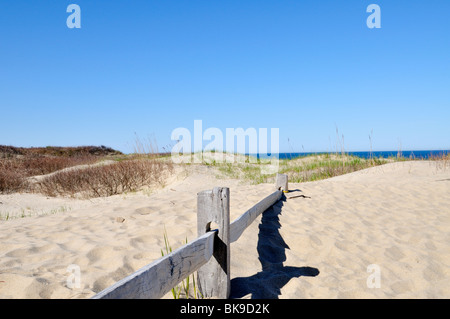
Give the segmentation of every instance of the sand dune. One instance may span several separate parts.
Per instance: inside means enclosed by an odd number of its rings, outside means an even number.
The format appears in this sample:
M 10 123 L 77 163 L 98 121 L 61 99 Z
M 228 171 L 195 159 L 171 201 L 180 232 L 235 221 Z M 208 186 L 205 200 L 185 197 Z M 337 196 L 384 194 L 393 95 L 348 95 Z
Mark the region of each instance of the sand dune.
M 393 163 L 321 181 L 298 184 L 290 183 L 291 192 L 287 193 L 285 200 L 279 202 L 256 220 L 231 247 L 232 298 L 450 298 L 450 169 L 439 168 L 431 161 Z M 0 298 L 88 298 L 119 280 L 158 258 L 164 245 L 163 233 L 165 226 L 173 248 L 180 246 L 185 239 L 196 239 L 196 193 L 217 186 L 230 187 L 232 221 L 274 190 L 272 184 L 249 185 L 237 180 L 216 178 L 213 169 L 204 168 L 188 175 L 180 173 L 163 189 L 90 200 L 51 198 L 35 194 L 0 195 L 0 212 L 4 215 L 8 211 L 13 216 L 32 216 L 0 221 Z M 67 280 L 71 274 L 71 265 L 76 265 L 80 271 L 80 287 L 68 287 Z M 369 288 L 377 281 L 372 281 L 379 270 L 379 287 Z

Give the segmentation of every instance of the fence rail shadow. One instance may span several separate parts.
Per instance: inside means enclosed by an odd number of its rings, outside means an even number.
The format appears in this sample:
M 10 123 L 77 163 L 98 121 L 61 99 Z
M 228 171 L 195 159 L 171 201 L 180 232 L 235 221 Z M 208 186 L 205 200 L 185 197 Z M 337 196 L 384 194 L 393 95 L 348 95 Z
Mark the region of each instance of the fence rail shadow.
M 230 298 L 241 298 L 251 293 L 251 299 L 277 299 L 281 294 L 281 289 L 293 278 L 297 278 L 303 276 L 317 276 L 320 271 L 316 268 L 305 266 L 304 267 L 284 266 L 286 259 L 286 251 L 289 247 L 281 235 L 279 230 L 281 227 L 279 216 L 282 212 L 283 203 L 286 199 L 284 195 L 282 199 L 263 213 L 259 227 L 258 241 L 257 248 L 259 260 L 262 266 L 262 270 L 254 275 L 247 277 L 239 277 L 231 280 L 231 289 Z

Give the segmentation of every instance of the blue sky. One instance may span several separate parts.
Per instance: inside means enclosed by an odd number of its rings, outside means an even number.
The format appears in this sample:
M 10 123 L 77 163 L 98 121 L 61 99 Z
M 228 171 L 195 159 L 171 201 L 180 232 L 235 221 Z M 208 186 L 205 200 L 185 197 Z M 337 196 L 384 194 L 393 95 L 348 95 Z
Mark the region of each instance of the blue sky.
M 156 140 L 160 148 L 176 143 L 169 138 L 174 128 L 185 127 L 193 132 L 194 120 L 203 120 L 203 128 L 215 127 L 225 132 L 225 128 L 280 128 L 280 152 L 299 151 L 332 151 L 336 149 L 337 129 L 347 151 L 364 151 L 370 148 L 369 136 L 372 132 L 372 150 L 450 149 L 450 0 L 417 1 L 339 0 L 328 1 L 238 0 L 98 1 L 0 0 L 0 144 L 20 146 L 48 146 L 105 145 L 127 152 L 132 151 L 136 138 Z M 68 29 L 66 7 L 73 2 L 81 7 L 81 29 Z M 381 29 L 368 29 L 366 7 L 373 2 L 381 7 Z

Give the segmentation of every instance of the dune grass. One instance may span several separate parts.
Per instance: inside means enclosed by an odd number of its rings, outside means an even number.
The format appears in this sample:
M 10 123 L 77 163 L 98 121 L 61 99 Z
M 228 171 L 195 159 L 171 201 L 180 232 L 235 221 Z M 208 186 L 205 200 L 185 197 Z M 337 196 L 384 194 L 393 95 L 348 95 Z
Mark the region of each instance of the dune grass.
M 420 158 L 415 158 L 403 157 L 400 153 L 396 156 L 385 158 L 370 157 L 366 158 L 350 155 L 344 152 L 327 153 L 311 154 L 299 156 L 288 159 L 281 159 L 278 163 L 278 173 L 287 174 L 290 182 L 296 183 L 300 183 L 321 180 L 377 166 L 394 162 L 413 160 L 424 160 Z M 276 173 L 268 174 L 264 174 L 262 168 L 265 165 L 269 165 L 258 159 L 252 159 L 247 155 L 244 160 L 233 162 L 219 162 L 212 160 L 207 156 L 201 164 L 217 168 L 218 173 L 217 177 L 240 179 L 255 184 L 273 182 L 275 177 Z M 450 155 L 442 154 L 438 156 L 432 156 L 427 160 L 435 162 L 437 167 L 450 167 Z
M 203 299 L 203 295 L 201 293 L 197 288 L 195 278 L 195 272 L 190 276 L 185 279 L 179 284 L 171 290 L 174 299 L 178 299 L 182 298 L 189 299 L 191 296 L 195 299 Z M 161 253 L 162 257 L 171 253 L 172 251 L 172 247 L 170 244 L 165 226 L 164 227 L 164 248 L 161 248 Z M 187 237 L 184 244 L 188 243 Z
M 290 181 L 297 183 L 320 180 L 337 176 L 380 165 L 392 162 L 392 160 L 381 158 L 371 158 L 367 159 L 359 157 L 342 154 L 331 154 L 327 153 L 320 155 L 310 155 L 301 157 L 291 160 L 283 160 L 280 164 L 280 173 L 288 174 Z
M 279 166 L 278 173 L 287 174 L 290 182 L 298 183 L 319 180 L 345 174 L 359 170 L 375 166 L 384 164 L 389 162 L 389 160 L 383 159 L 365 159 L 353 156 L 336 154 L 325 154 L 321 155 L 308 155 L 299 157 L 292 159 L 287 159 L 279 160 Z M 225 166 L 219 167 L 219 171 L 230 177 L 238 177 L 255 184 L 273 181 L 276 174 L 263 174 L 261 170 L 257 165 L 249 163 L 229 164 Z
M 63 213 L 71 210 L 71 208 L 67 206 L 63 205 L 46 211 L 34 211 L 28 209 L 26 210 L 22 208 L 20 212 L 9 212 L 11 211 L 0 212 L 0 221 L 5 221 L 22 218 L 36 216 L 43 216 L 52 215 L 60 213 Z

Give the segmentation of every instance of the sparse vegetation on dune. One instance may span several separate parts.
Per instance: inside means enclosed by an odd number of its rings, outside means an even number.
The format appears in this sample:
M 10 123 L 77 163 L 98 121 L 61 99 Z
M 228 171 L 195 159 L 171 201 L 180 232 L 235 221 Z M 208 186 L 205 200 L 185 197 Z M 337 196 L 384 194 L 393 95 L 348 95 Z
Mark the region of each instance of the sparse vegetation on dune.
M 359 157 L 342 154 L 331 154 L 328 153 L 320 155 L 310 155 L 292 160 L 285 160 L 280 163 L 280 173 L 289 174 L 289 180 L 293 182 L 303 182 L 319 180 L 333 177 L 380 165 L 392 162 L 392 160 L 381 158 L 373 158 L 367 159 Z
M 430 156 L 429 159 L 430 160 L 435 162 L 436 164 L 436 168 L 439 169 L 445 169 L 450 168 L 450 153 L 445 154 L 443 153 L 435 156 Z
M 327 154 L 303 156 L 291 159 L 285 159 L 279 160 L 278 167 L 278 172 L 289 175 L 289 181 L 298 183 L 312 181 L 328 178 L 383 164 L 393 161 L 390 159 L 384 159 L 378 158 L 366 159 L 354 156 L 327 153 Z M 272 182 L 276 174 L 265 174 L 261 168 L 265 165 L 270 165 L 258 159 L 255 164 L 255 160 L 238 163 L 214 163 L 223 177 L 238 178 L 251 182 L 253 184 L 257 184 L 267 182 Z M 213 165 L 209 162 L 208 165 Z
M 350 155 L 344 152 L 340 153 L 325 153 L 306 155 L 288 159 L 280 159 L 278 165 L 278 173 L 288 174 L 290 182 L 299 183 L 320 180 L 337 176 L 384 164 L 395 162 L 411 160 L 424 160 L 421 158 L 406 158 L 402 156 L 398 156 L 387 158 L 375 158 L 377 157 L 364 158 Z M 236 155 L 239 161 L 216 161 L 211 159 L 211 155 L 205 155 L 201 164 L 217 168 L 219 177 L 241 179 L 254 184 L 269 182 L 273 182 L 276 173 L 270 174 L 264 174 L 262 168 L 271 162 L 265 163 L 261 160 L 241 155 Z M 437 167 L 450 167 L 450 155 L 446 154 L 442 154 L 439 156 L 432 156 L 428 160 L 436 162 Z

